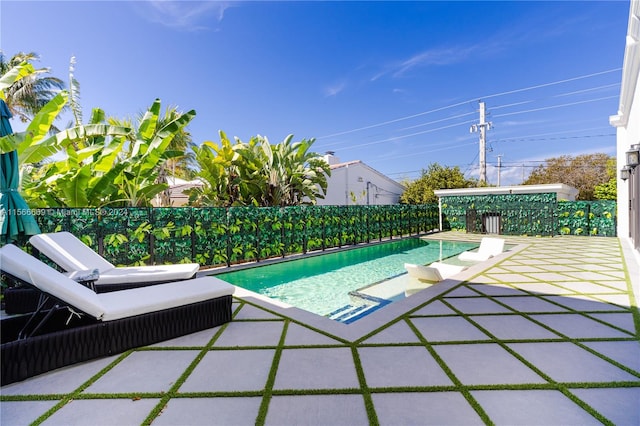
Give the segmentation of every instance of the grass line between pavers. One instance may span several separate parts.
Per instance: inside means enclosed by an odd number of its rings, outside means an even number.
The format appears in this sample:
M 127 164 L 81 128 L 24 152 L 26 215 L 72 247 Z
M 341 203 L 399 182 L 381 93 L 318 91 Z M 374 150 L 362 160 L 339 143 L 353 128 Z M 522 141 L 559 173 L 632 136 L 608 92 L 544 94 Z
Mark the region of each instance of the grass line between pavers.
M 262 390 L 258 390 L 254 391 L 209 391 L 187 392 L 179 392 L 173 395 L 171 399 L 179 399 L 202 398 L 231 397 L 260 397 L 264 394 Z
M 236 308 L 232 313 L 232 319 L 234 319 L 241 310 L 243 307 L 245 302 L 240 299 L 236 298 L 238 297 L 233 296 L 233 299 L 239 302 L 237 307 Z
M 550 384 L 555 386 L 557 390 L 561 392 L 584 410 L 604 424 L 608 425 L 612 425 L 612 423 L 595 409 L 574 394 L 562 383 L 558 382 L 535 365 L 527 360 L 526 358 L 497 338 L 491 332 L 480 325 L 467 316 L 466 314 L 457 309 L 453 305 L 449 305 L 449 307 L 457 312 L 462 317 L 473 324 L 476 328 L 492 337 L 498 345 L 533 371 Z M 557 334 L 563 336 L 562 334 L 554 330 L 549 330 L 554 332 Z M 568 340 L 568 336 L 565 336 Z
M 272 396 L 295 396 L 318 395 L 361 395 L 361 388 L 344 388 L 334 389 L 330 388 L 316 389 L 311 388 L 309 389 L 277 389 L 272 390 Z
M 40 401 L 59 400 L 64 398 L 69 394 L 22 394 L 20 395 L 0 395 L 0 402 L 13 402 L 20 401 L 18 402 L 33 401 Z
M 379 421 L 373 400 L 367 384 L 366 379 L 357 348 L 357 344 L 353 344 L 351 348 L 354 364 L 360 387 L 364 401 L 366 413 L 368 417 L 369 425 L 374 426 L 379 426 Z
M 248 301 L 243 301 L 245 305 L 249 305 L 261 310 L 277 316 L 292 323 L 296 324 L 313 331 L 338 341 L 346 345 L 351 344 L 348 340 L 332 334 L 325 331 L 309 325 L 303 322 L 287 316 L 270 309 L 264 307 L 255 303 Z M 240 319 L 236 321 L 241 321 Z
M 442 294 L 438 295 L 414 308 L 411 309 L 403 314 L 372 331 L 357 339 L 353 343 L 358 345 L 360 344 L 369 338 L 394 325 L 402 321 L 411 316 L 415 312 L 436 301 L 440 300 L 441 298 L 463 286 L 467 281 L 465 281 L 456 285 Z M 449 316 L 455 317 L 455 315 L 451 315 Z
M 112 369 L 124 359 L 134 352 L 133 350 L 128 350 L 122 354 L 115 360 L 101 370 L 72 392 L 64 396 L 59 402 L 36 419 L 31 425 L 35 426 L 40 424 L 46 420 L 56 412 L 71 401 L 76 398 L 86 389 L 94 383 Z
M 567 388 L 563 385 L 559 385 L 559 391 L 564 395 L 572 401 L 584 409 L 590 414 L 605 425 L 608 426 L 615 426 L 615 424 L 603 415 L 598 411 L 579 398 Z
M 599 301 L 596 302 L 606 304 L 619 308 L 624 310 L 613 311 L 605 310 L 593 310 L 586 313 L 552 300 L 545 299 L 544 296 L 548 296 L 547 294 L 535 293 L 528 290 L 523 290 L 530 297 L 534 297 L 547 303 L 566 309 L 566 311 L 554 312 L 545 311 L 535 312 L 521 312 L 501 301 L 504 296 L 484 295 L 484 297 L 512 312 L 502 314 L 511 315 L 519 315 L 523 316 L 528 315 L 580 315 L 587 318 L 627 334 L 633 335 L 630 331 L 600 319 L 590 316 L 596 314 L 628 314 L 631 309 L 611 303 Z M 489 313 L 484 315 L 499 315 L 499 313 Z M 576 291 L 575 295 L 584 295 L 584 293 L 577 293 Z M 561 296 L 568 297 L 573 295 Z M 482 315 L 484 314 L 473 314 L 476 315 Z
M 630 334 L 630 338 L 574 338 L 564 334 L 550 326 L 531 317 L 532 314 L 519 312 L 520 316 L 559 336 L 560 341 L 572 343 L 603 360 L 619 368 L 636 377 L 640 377 L 640 373 L 597 351 L 582 343 L 584 342 L 609 341 L 626 341 L 633 340 L 633 336 L 627 331 L 611 325 L 605 322 L 604 324 L 620 331 L 625 331 L 626 334 Z M 508 343 L 543 343 L 556 341 L 556 339 L 533 339 L 512 341 L 512 339 L 496 339 L 496 343 L 498 343 L 506 349 L 510 351 L 512 350 L 505 345 Z M 480 315 L 468 315 L 459 310 L 445 300 L 442 302 L 456 312 L 458 316 L 465 318 L 475 326 L 486 334 L 493 335 L 488 331 L 471 318 Z M 486 296 L 496 303 L 500 304 L 509 309 L 515 311 L 514 309 L 495 300 L 490 296 Z M 578 310 L 563 314 L 581 314 Z M 593 319 L 587 315 L 582 315 L 590 319 Z M 468 342 L 472 344 L 477 342 Z
M 456 391 L 460 392 L 485 424 L 490 425 L 494 424 L 488 415 L 482 407 L 472 395 L 468 389 L 457 377 L 441 357 L 434 349 L 430 343 L 410 320 L 405 319 L 406 322 L 436 362 L 454 384 Z
M 547 311 L 535 312 L 522 312 L 512 307 L 495 297 L 500 297 L 502 296 L 486 295 L 485 297 L 495 303 L 511 311 L 507 315 L 519 315 L 525 317 L 530 320 L 535 321 L 529 316 L 534 315 L 579 315 L 629 335 L 632 336 L 634 334 L 625 329 L 609 323 L 604 320 L 590 316 L 596 314 L 628 314 L 629 310 L 624 308 L 624 311 L 589 311 L 586 313 L 550 300 L 544 298 L 538 294 L 531 293 L 530 295 L 524 297 L 534 297 L 538 299 L 566 309 L 564 312 L 551 312 Z M 493 316 L 498 314 L 489 313 L 485 314 L 474 314 L 474 316 L 489 315 Z M 550 330 L 555 332 L 555 330 L 550 329 Z
M 273 388 L 278 370 L 286 336 L 290 322 L 289 320 L 285 320 L 284 324 L 278 344 L 275 350 L 273 361 L 268 375 L 257 417 L 255 421 L 255 426 L 261 426 L 265 424 L 266 418 L 273 393 Z
M 169 400 L 174 396 L 175 396 L 178 390 L 191 374 L 207 353 L 209 348 L 212 346 L 228 326 L 229 323 L 224 323 L 205 346 L 198 354 L 185 370 L 178 378 L 175 382 L 151 411 L 147 417 L 142 423 L 142 425 L 150 425 L 153 420 L 157 417 L 166 406 Z

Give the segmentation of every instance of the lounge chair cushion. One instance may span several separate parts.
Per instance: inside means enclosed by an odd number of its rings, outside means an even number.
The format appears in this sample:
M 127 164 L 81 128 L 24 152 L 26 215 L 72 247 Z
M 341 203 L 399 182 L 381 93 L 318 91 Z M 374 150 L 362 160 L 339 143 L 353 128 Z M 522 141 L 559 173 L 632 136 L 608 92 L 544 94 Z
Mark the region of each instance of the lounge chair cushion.
M 149 287 L 143 287 L 98 294 L 100 301 L 105 308 L 105 312 L 102 318 L 103 321 L 109 321 L 150 312 L 154 312 L 233 294 L 235 287 L 217 278 L 209 276 L 195 279 L 156 285 Z
M 104 315 L 105 310 L 95 292 L 60 273 L 12 244 L 8 244 L 0 248 L 0 266 L 2 270 L 28 283 L 32 284 L 41 290 L 98 319 Z
M 86 270 L 92 270 L 96 268 L 102 273 L 116 267 L 94 251 L 71 233 L 67 232 L 58 232 L 49 234 L 40 234 L 32 236 L 29 241 L 30 243 L 54 262 L 67 271 Z
M 427 281 L 438 282 L 444 280 L 438 269 L 434 267 L 405 263 L 404 266 L 410 276 L 416 278 Z
M 474 261 L 478 262 L 485 261 L 494 256 L 498 255 L 503 252 L 505 240 L 499 238 L 483 237 L 477 252 L 471 251 L 465 251 L 458 256 L 459 259 L 465 261 Z
M 199 269 L 199 264 L 195 263 L 164 265 L 117 267 L 110 263 L 72 234 L 68 232 L 58 232 L 56 233 L 40 234 L 30 237 L 30 243 L 42 253 L 65 270 L 69 272 L 80 270 L 92 270 L 98 268 L 100 275 L 95 283 L 98 287 L 103 284 L 118 284 L 127 283 L 132 284 L 174 281 L 192 278 Z
M 429 266 L 437 269 L 444 280 L 455 275 L 468 268 L 467 266 L 461 265 L 455 265 L 446 263 L 438 262 L 432 262 Z
M 100 273 L 100 277 L 96 282 L 97 285 L 106 284 L 132 283 L 139 283 L 183 280 L 191 278 L 196 274 L 199 269 L 199 264 L 188 263 L 188 264 L 155 265 L 145 266 L 117 267 Z

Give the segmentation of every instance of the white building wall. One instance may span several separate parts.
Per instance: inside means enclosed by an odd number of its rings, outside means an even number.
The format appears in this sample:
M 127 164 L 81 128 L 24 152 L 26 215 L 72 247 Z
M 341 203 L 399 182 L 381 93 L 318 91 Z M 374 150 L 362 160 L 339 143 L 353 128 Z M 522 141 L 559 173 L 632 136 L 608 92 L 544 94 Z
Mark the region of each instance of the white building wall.
M 618 236 L 627 237 L 629 234 L 630 225 L 629 220 L 629 200 L 631 196 L 630 191 L 630 180 L 624 181 L 620 179 L 619 171 L 626 165 L 626 157 L 625 152 L 630 149 L 631 145 L 640 143 L 640 90 L 636 89 L 633 100 L 633 106 L 630 110 L 627 126 L 617 128 L 617 159 L 618 181 L 617 189 L 618 221 Z
M 387 205 L 398 204 L 400 196 L 404 190 L 403 186 L 359 161 L 335 164 L 328 179 L 328 186 L 325 198 L 317 200 L 317 205 Z
M 640 0 L 631 0 L 630 5 L 630 10 L 628 28 L 625 46 L 619 107 L 617 115 L 610 117 L 610 123 L 617 128 L 617 168 L 618 172 L 617 189 L 617 233 L 620 238 L 628 238 L 634 225 L 639 230 L 640 224 L 630 224 L 630 207 L 638 209 L 637 203 L 640 198 L 640 168 L 636 167 L 633 178 L 624 182 L 620 177 L 620 171 L 626 164 L 626 153 L 633 144 L 640 144 L 640 11 Z M 630 191 L 632 181 L 636 182 L 633 195 Z M 636 248 L 640 246 L 639 241 L 634 241 Z M 638 218 L 640 213 L 636 211 L 634 216 Z

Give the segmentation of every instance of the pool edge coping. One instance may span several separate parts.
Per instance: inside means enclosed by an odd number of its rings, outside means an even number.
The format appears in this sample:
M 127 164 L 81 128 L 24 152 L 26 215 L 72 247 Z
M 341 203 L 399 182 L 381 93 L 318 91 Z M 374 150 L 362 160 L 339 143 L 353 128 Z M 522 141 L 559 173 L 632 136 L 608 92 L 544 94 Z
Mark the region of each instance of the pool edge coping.
M 521 243 L 497 256 L 493 257 L 486 261 L 473 265 L 454 276 L 446 279 L 430 287 L 420 291 L 407 298 L 391 303 L 352 323 L 346 324 L 310 312 L 267 297 L 237 286 L 233 297 L 245 301 L 309 327 L 314 328 L 330 335 L 353 342 L 390 323 L 409 312 L 449 291 L 464 282 L 480 274 L 500 262 L 516 254 L 530 246 L 526 243 Z

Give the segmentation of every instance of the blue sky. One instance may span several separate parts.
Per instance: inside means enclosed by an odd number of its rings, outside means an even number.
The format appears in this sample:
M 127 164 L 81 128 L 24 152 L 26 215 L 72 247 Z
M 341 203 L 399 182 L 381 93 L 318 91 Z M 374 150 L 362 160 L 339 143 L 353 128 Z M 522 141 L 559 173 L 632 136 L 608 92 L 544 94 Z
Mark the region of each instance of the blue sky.
M 315 152 L 334 151 L 342 161 L 360 160 L 395 179 L 414 178 L 431 163 L 459 167 L 470 176 L 478 177 L 478 135 L 469 132 L 470 125 L 478 121 L 478 100 L 485 101 L 493 127 L 488 133 L 488 182 L 496 184 L 498 155 L 502 160 L 501 184 L 518 184 L 544 158 L 599 152 L 615 155 L 615 129 L 608 124 L 608 117 L 617 112 L 629 1 L 522 2 L 518 1 L 464 2 L 365 2 L 53 1 L 3 0 L 0 10 L 0 45 L 6 57 L 23 50 L 40 54 L 39 67 L 51 67 L 52 74 L 67 81 L 70 56 L 76 56 L 75 76 L 81 83 L 81 102 L 86 118 L 95 106 L 119 118 L 136 116 L 159 97 L 165 105 L 198 112 L 189 127 L 195 143 L 218 139 L 218 130 L 245 140 L 259 133 L 275 144 L 293 132 L 295 139 L 316 138 Z

